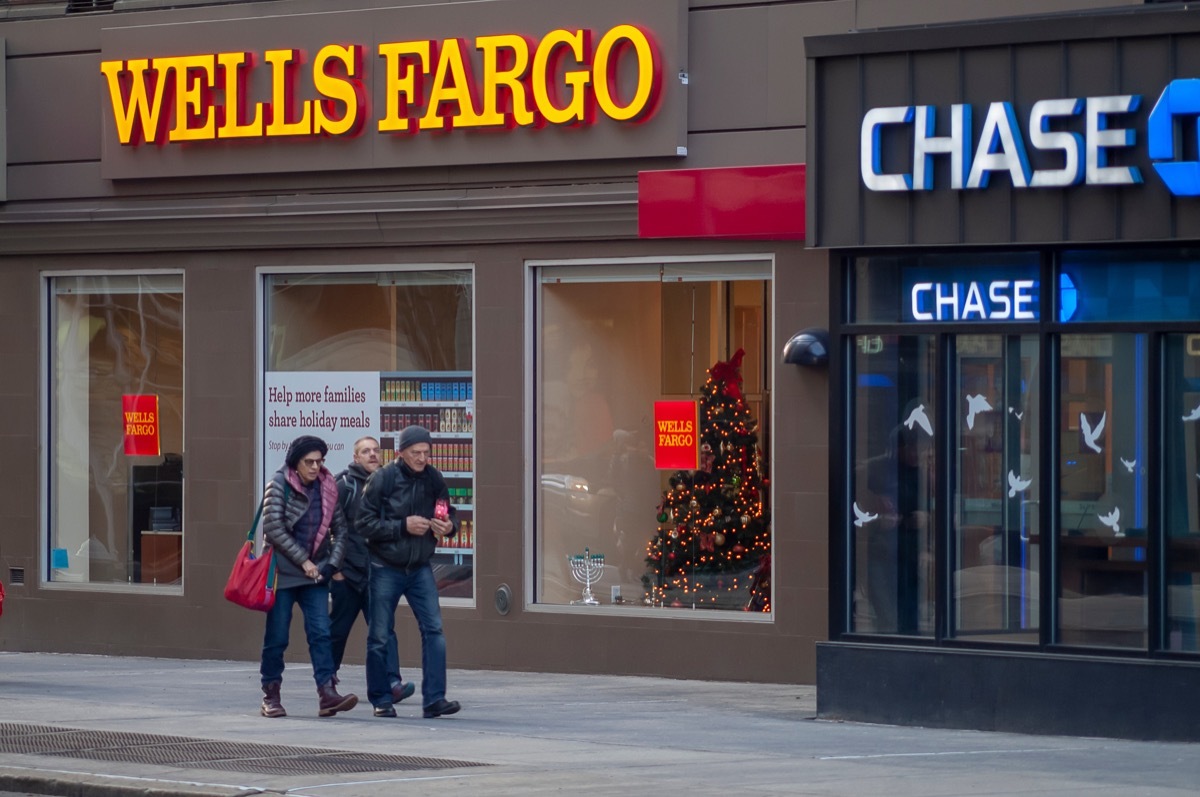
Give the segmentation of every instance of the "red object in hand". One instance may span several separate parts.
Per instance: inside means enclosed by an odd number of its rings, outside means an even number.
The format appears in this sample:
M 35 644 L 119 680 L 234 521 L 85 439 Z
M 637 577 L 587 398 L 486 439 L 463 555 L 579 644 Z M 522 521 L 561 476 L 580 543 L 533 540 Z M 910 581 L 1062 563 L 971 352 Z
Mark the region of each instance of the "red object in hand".
M 440 520 L 448 520 L 449 516 L 449 502 L 445 499 L 438 499 L 435 504 L 434 518 Z

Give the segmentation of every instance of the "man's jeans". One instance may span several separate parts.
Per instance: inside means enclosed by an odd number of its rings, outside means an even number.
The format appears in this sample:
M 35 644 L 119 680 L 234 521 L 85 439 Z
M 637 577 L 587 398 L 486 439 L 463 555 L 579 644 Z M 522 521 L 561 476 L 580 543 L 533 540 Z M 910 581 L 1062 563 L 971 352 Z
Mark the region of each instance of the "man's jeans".
M 406 598 L 418 623 L 422 640 L 422 690 L 423 706 L 428 706 L 444 698 L 446 689 L 446 649 L 436 583 L 432 569 L 428 564 L 409 572 L 373 561 L 369 581 L 370 601 L 366 669 L 369 701 L 376 706 L 390 706 L 392 701 L 387 669 L 387 639 L 394 634 L 395 611 L 402 596 Z
M 294 605 L 299 605 L 303 615 L 305 632 L 315 681 L 318 686 L 331 682 L 334 672 L 330 636 L 330 623 L 328 609 L 329 593 L 327 585 L 323 583 L 276 590 L 275 604 L 267 614 L 260 668 L 262 685 L 281 681 L 284 669 L 284 654 L 288 646 L 290 627 Z
M 366 623 L 370 622 L 369 607 L 370 603 L 368 588 L 365 584 L 361 591 L 353 586 L 348 579 L 333 579 L 330 583 L 332 606 L 330 613 L 333 663 L 335 674 L 340 670 L 348 637 L 360 611 Z M 387 654 L 389 682 L 392 686 L 401 683 L 398 659 L 398 644 L 394 632 L 389 637 Z

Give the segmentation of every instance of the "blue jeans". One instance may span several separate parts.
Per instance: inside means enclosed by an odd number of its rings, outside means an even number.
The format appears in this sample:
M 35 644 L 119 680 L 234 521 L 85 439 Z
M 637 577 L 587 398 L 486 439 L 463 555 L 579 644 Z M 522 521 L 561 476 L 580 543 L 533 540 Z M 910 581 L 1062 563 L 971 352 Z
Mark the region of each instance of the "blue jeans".
M 359 614 L 369 623 L 370 619 L 369 610 L 370 603 L 368 587 L 364 585 L 361 591 L 355 587 L 346 579 L 333 579 L 330 583 L 332 606 L 330 613 L 333 663 L 335 674 L 340 670 L 348 637 Z M 394 632 L 389 635 L 387 654 L 389 683 L 393 685 L 401 683 L 398 660 L 398 644 Z
M 409 572 L 372 561 L 369 582 L 370 601 L 366 666 L 369 701 L 376 706 L 390 706 L 392 701 L 387 669 L 387 641 L 394 633 L 395 611 L 402 596 L 406 598 L 418 624 L 422 641 L 422 690 L 423 706 L 428 706 L 444 698 L 446 689 L 446 648 L 436 582 L 432 569 L 428 564 Z
M 260 668 L 262 684 L 282 681 L 284 667 L 284 654 L 288 646 L 290 628 L 294 605 L 299 605 L 303 615 L 305 632 L 315 681 L 318 686 L 331 682 L 334 672 L 330 636 L 330 623 L 328 609 L 329 593 L 327 585 L 323 583 L 281 589 L 277 589 L 275 602 L 271 610 L 267 613 Z

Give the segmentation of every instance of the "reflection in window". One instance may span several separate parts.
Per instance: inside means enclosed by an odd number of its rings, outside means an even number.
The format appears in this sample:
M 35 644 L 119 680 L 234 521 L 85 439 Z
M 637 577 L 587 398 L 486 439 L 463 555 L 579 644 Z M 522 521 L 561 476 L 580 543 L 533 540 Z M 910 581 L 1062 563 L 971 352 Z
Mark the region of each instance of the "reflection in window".
M 1148 336 L 1127 334 L 1063 335 L 1060 368 L 1061 400 L 1059 418 L 1060 449 L 1059 554 L 1059 634 L 1064 644 L 1118 647 L 1145 647 L 1147 643 L 1147 596 L 1148 428 Z
M 1167 577 L 1166 644 L 1169 649 L 1193 652 L 1200 650 L 1197 625 L 1200 620 L 1200 333 L 1167 335 L 1164 341 L 1165 387 L 1164 391 L 1165 465 L 1162 477 L 1165 496 L 1165 512 Z
M 354 440 L 367 434 L 379 438 L 382 465 L 394 460 L 399 432 L 411 423 L 426 426 L 433 434 L 432 463 L 445 476 L 461 531 L 437 550 L 431 563 L 442 597 L 473 598 L 475 537 L 474 486 L 473 300 L 471 271 L 464 269 L 431 269 L 416 271 L 354 272 L 268 275 L 266 279 L 265 340 L 266 383 L 307 385 L 323 395 L 326 384 L 368 397 L 363 409 L 350 411 L 369 425 L 365 428 L 344 423 L 318 434 L 328 443 L 327 466 L 335 475 L 351 464 Z M 272 430 L 266 420 L 263 468 L 268 475 L 281 465 L 287 442 L 296 436 L 295 429 Z M 276 412 L 268 394 L 264 420 Z M 328 414 L 339 415 L 337 400 L 329 405 Z M 326 410 L 309 405 L 308 412 Z
M 1039 553 L 1038 506 L 1041 493 L 1038 370 L 1038 338 L 1034 336 L 962 335 L 955 337 L 958 379 L 956 503 L 953 631 L 957 637 L 1035 644 L 1038 640 L 1038 561 Z
M 52 462 L 48 577 L 50 581 L 101 584 L 178 584 L 182 581 L 183 369 L 183 280 L 179 274 L 144 274 L 140 275 L 68 276 L 50 278 L 51 388 L 50 418 Z
M 541 604 L 564 605 L 582 602 L 585 586 L 571 569 L 571 559 L 586 554 L 604 556 L 590 589 L 602 605 L 770 611 L 770 506 L 765 483 L 770 410 L 766 403 L 769 263 L 756 263 L 621 264 L 543 267 L 536 299 L 537 324 L 535 434 L 536 445 L 535 600 Z M 720 405 L 722 422 L 736 425 L 753 444 L 723 448 L 715 437 L 692 469 L 656 470 L 653 405 L 662 399 Z M 739 349 L 737 396 L 725 389 L 719 401 L 709 401 L 705 386 L 713 365 L 732 360 Z M 700 432 L 708 428 L 701 411 Z
M 936 402 L 936 338 L 923 336 L 861 336 L 856 338 L 855 379 L 852 403 L 854 418 L 854 474 L 852 518 L 854 573 L 852 629 L 856 632 L 930 636 L 934 630 L 934 535 L 936 531 L 935 431 L 938 427 L 938 406 Z

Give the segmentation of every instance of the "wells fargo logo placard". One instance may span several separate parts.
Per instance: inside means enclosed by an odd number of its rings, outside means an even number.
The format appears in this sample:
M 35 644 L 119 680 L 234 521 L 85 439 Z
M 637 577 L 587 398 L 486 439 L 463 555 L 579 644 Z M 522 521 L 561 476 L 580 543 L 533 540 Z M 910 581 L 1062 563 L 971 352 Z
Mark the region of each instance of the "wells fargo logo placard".
M 699 466 L 699 440 L 698 405 L 696 401 L 658 401 L 654 403 L 655 459 L 657 469 L 679 469 L 696 470 Z
M 100 64 L 118 142 L 129 147 L 148 142 L 162 146 L 186 143 L 359 136 L 368 131 L 386 135 L 408 135 L 469 129 L 505 130 L 554 126 L 591 126 L 601 119 L 637 124 L 654 116 L 662 95 L 663 56 L 653 34 L 638 25 L 618 24 L 605 30 L 555 28 L 536 39 L 514 33 L 466 38 L 420 39 L 380 43 L 370 52 L 360 44 L 326 44 L 311 55 L 300 49 L 288 48 L 105 60 Z M 269 81 L 269 92 L 255 91 Z M 370 107 L 373 94 L 379 107 Z
M 132 456 L 157 456 L 161 455 L 160 444 L 159 405 L 158 395 L 133 395 L 127 394 L 122 396 L 122 417 L 124 432 L 124 454 Z

